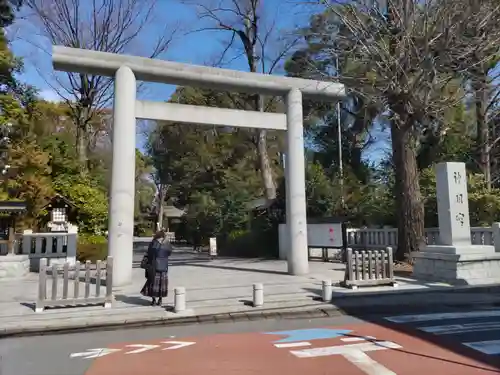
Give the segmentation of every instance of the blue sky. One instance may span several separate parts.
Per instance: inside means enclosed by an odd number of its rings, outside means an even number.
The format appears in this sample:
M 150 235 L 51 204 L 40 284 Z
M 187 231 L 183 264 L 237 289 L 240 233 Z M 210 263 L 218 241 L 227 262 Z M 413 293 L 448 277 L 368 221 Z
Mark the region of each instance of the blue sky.
M 149 22 L 138 42 L 134 47 L 134 53 L 148 55 L 159 34 L 164 31 L 165 25 L 178 25 L 179 29 L 168 51 L 159 57 L 161 58 L 181 62 L 206 65 L 211 65 L 215 63 L 229 40 L 231 33 L 224 31 L 206 31 L 193 32 L 193 30 L 203 29 L 211 25 L 210 21 L 205 22 L 198 19 L 194 8 L 175 0 L 160 0 L 156 9 L 154 18 Z M 20 77 L 22 81 L 32 84 L 40 90 L 41 95 L 48 100 L 59 100 L 58 94 L 51 88 L 51 84 L 56 86 L 55 76 L 51 65 L 50 44 L 28 20 L 20 20 L 10 31 L 13 50 L 15 54 L 24 58 L 25 66 L 25 72 Z M 283 34 L 300 25 L 304 25 L 307 20 L 311 10 L 301 6 L 293 5 L 286 0 L 266 0 L 265 5 L 268 24 L 274 19 L 276 23 L 275 28 Z M 168 100 L 176 86 L 147 83 L 138 94 L 140 98 L 150 100 L 163 101 Z M 223 67 L 241 70 L 247 70 L 246 61 L 242 58 L 235 58 L 240 52 L 236 50 L 232 50 L 227 56 L 228 63 Z M 375 160 L 380 158 L 387 146 L 386 142 L 380 141 L 375 144 L 367 154 L 370 159 Z M 142 149 L 144 142 L 144 127 L 138 124 L 137 146 Z M 379 139 L 386 138 L 381 134 L 376 134 Z M 205 4 L 211 0 L 199 0 Z M 274 74 L 281 74 L 279 68 Z M 55 73 L 60 75 L 65 73 Z

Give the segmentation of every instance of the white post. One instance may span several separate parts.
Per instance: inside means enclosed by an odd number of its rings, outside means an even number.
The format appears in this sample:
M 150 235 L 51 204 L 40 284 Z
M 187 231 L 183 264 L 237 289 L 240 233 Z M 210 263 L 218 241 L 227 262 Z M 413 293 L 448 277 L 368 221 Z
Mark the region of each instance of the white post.
M 332 281 L 330 280 L 323 280 L 322 283 L 322 300 L 325 302 L 331 302 L 333 296 Z
M 495 252 L 500 252 L 500 223 L 496 222 L 495 221 L 492 225 L 492 236 L 494 244 Z
M 308 273 L 307 217 L 306 212 L 305 179 L 305 171 L 303 126 L 302 93 L 297 89 L 291 89 L 286 97 L 287 115 L 287 156 L 285 169 L 287 182 L 286 185 L 286 209 L 288 244 L 289 251 L 287 255 L 288 269 L 288 273 L 292 275 L 303 275 Z
M 128 66 L 121 66 L 115 74 L 112 140 L 112 168 L 110 201 L 109 205 L 108 250 L 108 255 L 113 257 L 114 261 L 113 280 L 113 287 L 122 286 L 130 283 L 132 278 L 133 245 L 134 209 L 135 187 L 135 147 L 136 121 L 135 114 L 136 92 L 136 80 L 134 74 Z
M 212 257 L 216 257 L 217 255 L 217 244 L 216 239 L 217 238 L 213 237 L 209 239 L 209 256 Z
M 253 307 L 258 307 L 263 306 L 264 300 L 263 288 L 263 284 L 259 283 L 255 283 L 257 284 L 253 284 Z
M 436 179 L 437 201 L 439 228 L 439 237 L 440 241 L 439 245 L 452 246 L 471 245 L 471 237 L 469 213 L 467 187 L 467 179 L 465 163 L 451 162 L 439 163 L 436 167 Z
M 282 260 L 287 260 L 288 245 L 287 244 L 289 237 L 287 233 L 287 227 L 286 223 L 282 224 L 279 224 L 278 228 L 279 246 L 279 259 Z
M 183 287 L 179 287 L 174 289 L 174 312 L 177 313 L 182 312 L 186 310 L 186 295 L 185 288 Z

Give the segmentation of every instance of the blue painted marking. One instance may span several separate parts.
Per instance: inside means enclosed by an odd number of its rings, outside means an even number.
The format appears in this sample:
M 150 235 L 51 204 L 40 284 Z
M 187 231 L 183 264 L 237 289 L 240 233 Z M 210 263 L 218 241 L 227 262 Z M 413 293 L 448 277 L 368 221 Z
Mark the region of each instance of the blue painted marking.
M 281 331 L 273 332 L 265 332 L 264 334 L 278 335 L 289 336 L 280 340 L 274 341 L 276 343 L 284 343 L 300 341 L 308 341 L 322 339 L 327 339 L 340 337 L 349 334 L 352 330 L 326 329 L 302 329 L 300 330 Z

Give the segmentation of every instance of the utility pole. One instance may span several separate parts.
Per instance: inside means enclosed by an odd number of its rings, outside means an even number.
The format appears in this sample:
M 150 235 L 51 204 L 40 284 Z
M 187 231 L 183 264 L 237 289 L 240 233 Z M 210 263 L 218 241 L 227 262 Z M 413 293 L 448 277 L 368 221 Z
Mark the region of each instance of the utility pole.
M 342 139 L 342 132 L 341 109 L 341 104 L 339 99 L 337 106 L 337 130 L 338 152 L 339 174 L 340 189 L 341 197 L 341 206 L 344 211 L 345 208 L 344 184 L 343 167 L 343 157 L 342 146 L 343 148 Z M 336 69 L 337 77 L 340 78 L 339 60 L 337 55 L 336 60 Z

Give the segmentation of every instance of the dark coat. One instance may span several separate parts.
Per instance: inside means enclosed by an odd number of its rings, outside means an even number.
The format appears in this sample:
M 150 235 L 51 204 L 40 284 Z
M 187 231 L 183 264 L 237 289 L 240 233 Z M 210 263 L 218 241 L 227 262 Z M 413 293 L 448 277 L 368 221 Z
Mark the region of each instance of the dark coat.
M 141 291 L 141 295 L 157 298 L 167 297 L 168 293 L 168 258 L 172 251 L 172 245 L 168 242 L 163 244 L 157 240 L 153 240 L 148 247 L 147 258 L 147 266 L 145 271 L 146 281 Z
M 172 252 L 172 245 L 168 242 L 162 244 L 162 243 L 157 240 L 153 240 L 150 244 L 148 248 L 148 268 L 153 276 L 156 272 L 168 272 L 168 259 Z

